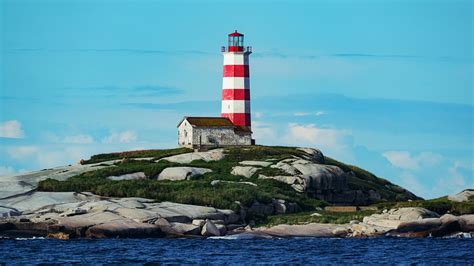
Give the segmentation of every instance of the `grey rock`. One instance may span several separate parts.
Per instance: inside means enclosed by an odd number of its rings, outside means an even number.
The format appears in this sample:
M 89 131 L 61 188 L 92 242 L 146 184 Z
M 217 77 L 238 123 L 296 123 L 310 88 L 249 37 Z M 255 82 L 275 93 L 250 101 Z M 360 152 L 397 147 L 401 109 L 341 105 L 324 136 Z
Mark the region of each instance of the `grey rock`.
M 363 222 L 366 224 L 373 225 L 395 229 L 403 222 L 408 222 L 420 220 L 426 218 L 439 218 L 439 215 L 433 212 L 423 208 L 419 207 L 411 207 L 407 208 L 392 209 L 384 213 L 380 214 L 374 214 L 370 216 L 364 217 Z
M 241 161 L 243 162 L 239 162 L 239 164 L 249 166 L 254 166 L 267 167 L 273 164 L 271 163 L 273 162 L 263 161 Z
M 145 179 L 147 178 L 144 172 L 135 172 L 137 173 L 123 174 L 125 175 L 115 176 L 111 176 L 107 177 L 107 179 L 114 180 L 132 180 Z
M 206 168 L 186 167 L 168 167 L 163 170 L 159 175 L 157 179 L 160 180 L 189 180 L 193 178 L 194 176 L 198 175 L 202 175 L 206 173 L 212 172 L 212 170 Z
M 219 235 L 222 236 L 226 234 L 227 232 L 227 227 L 225 225 L 221 224 L 215 224 L 216 227 L 219 231 Z
M 324 156 L 322 152 L 320 150 L 312 148 L 299 148 L 297 149 L 303 151 L 308 155 L 303 159 L 306 159 L 312 161 L 312 162 L 321 164 L 324 163 Z
M 220 236 L 221 234 L 219 230 L 213 222 L 209 220 L 207 220 L 205 224 L 202 228 L 201 233 L 201 235 L 206 236 Z
M 224 158 L 225 154 L 223 149 L 214 149 L 209 151 L 203 152 L 195 152 L 176 155 L 160 159 L 161 160 L 165 160 L 170 162 L 174 162 L 183 164 L 190 163 L 195 160 L 203 160 L 207 162 L 214 161 L 218 161 Z
M 200 227 L 204 226 L 204 225 L 206 222 L 206 220 L 202 219 L 194 219 L 192 222 L 192 224 Z
M 474 197 L 474 189 L 466 189 L 461 192 L 454 195 L 449 195 L 448 198 L 449 200 L 457 202 L 464 202 L 469 201 L 470 197 Z
M 186 235 L 199 235 L 201 231 L 201 228 L 198 226 L 192 224 L 178 223 L 171 223 L 171 227 L 176 233 Z
M 255 174 L 260 168 L 251 166 L 236 166 L 232 168 L 231 174 L 234 175 L 243 176 L 249 178 Z

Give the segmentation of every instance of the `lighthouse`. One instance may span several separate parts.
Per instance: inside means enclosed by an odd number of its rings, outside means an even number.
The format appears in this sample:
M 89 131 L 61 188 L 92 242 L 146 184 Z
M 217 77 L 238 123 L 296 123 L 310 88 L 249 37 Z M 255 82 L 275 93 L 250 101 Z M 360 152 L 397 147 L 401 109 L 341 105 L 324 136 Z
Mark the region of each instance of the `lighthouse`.
M 223 70 L 222 100 L 221 117 L 196 117 L 186 116 L 177 124 L 178 132 L 178 146 L 183 147 L 192 148 L 197 151 L 201 150 L 205 150 L 211 147 L 255 145 L 255 141 L 252 137 L 251 124 L 250 101 L 249 64 L 249 56 L 252 52 L 252 48 L 248 46 L 244 48 L 244 35 L 236 31 L 228 35 L 228 43 L 227 47 L 222 47 L 221 51 L 224 57 Z
M 221 116 L 229 119 L 234 125 L 245 127 L 251 129 L 250 94 L 249 65 L 249 56 L 252 52 L 252 48 L 250 46 L 244 47 L 244 35 L 236 31 L 235 32 L 228 34 L 228 43 L 227 47 L 222 47 L 221 50 L 224 59 L 223 64 L 222 102 L 222 107 Z

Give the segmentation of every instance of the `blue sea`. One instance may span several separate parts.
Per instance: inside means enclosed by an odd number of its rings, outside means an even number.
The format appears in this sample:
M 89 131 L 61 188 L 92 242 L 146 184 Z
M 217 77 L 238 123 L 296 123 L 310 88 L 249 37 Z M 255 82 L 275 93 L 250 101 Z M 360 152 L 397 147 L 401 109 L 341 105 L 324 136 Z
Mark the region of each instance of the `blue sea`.
M 111 239 L 89 240 L 72 240 L 66 241 L 51 239 L 34 239 L 0 240 L 0 264 L 65 264 L 169 264 L 326 264 L 409 264 L 413 263 L 432 264 L 474 264 L 474 239 L 434 239 L 430 238 L 416 239 L 383 238 L 363 239 L 296 238 L 288 239 L 241 240 L 217 239 Z

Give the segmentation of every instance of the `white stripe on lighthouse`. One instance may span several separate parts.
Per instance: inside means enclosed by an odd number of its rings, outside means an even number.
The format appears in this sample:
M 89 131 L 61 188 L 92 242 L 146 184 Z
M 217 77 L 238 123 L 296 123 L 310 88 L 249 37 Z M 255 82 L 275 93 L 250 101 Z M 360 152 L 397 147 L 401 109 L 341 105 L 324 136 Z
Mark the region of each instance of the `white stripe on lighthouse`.
M 248 65 L 248 58 L 246 61 L 244 53 L 228 52 L 230 53 L 224 53 L 224 65 Z
M 250 87 L 250 80 L 249 78 L 241 77 L 224 77 L 223 80 L 223 89 L 249 89 Z
M 250 101 L 246 100 L 223 100 L 222 103 L 222 113 L 250 113 Z

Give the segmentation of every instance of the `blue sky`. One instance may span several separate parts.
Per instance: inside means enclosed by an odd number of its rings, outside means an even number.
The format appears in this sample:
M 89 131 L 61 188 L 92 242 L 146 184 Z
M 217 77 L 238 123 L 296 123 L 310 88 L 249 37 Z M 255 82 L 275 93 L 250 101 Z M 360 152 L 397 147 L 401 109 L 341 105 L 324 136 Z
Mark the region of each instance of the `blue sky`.
M 348 163 L 356 164 L 407 188 L 427 199 L 474 187 L 473 136 L 473 1 L 241 1 L 237 4 L 217 1 L 50 1 L 0 0 L 0 176 L 72 163 L 96 153 L 134 149 L 176 147 L 176 124 L 183 115 L 219 116 L 222 68 L 220 48 L 226 41 L 226 34 L 236 29 L 244 33 L 246 45 L 252 45 L 254 52 L 250 58 L 253 131 L 259 144 L 309 146 L 319 148 L 326 154 Z

